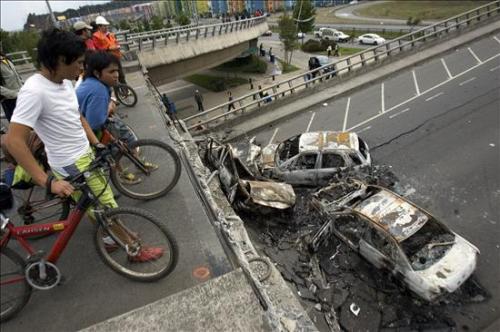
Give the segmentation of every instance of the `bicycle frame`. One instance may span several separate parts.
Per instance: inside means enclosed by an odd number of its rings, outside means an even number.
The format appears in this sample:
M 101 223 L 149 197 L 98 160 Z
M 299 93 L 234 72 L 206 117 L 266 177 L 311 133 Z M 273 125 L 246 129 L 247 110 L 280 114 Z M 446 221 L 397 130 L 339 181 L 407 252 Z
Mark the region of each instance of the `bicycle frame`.
M 67 219 L 40 224 L 16 226 L 9 222 L 6 226 L 0 242 L 0 248 L 6 246 L 11 238 L 17 240 L 22 247 L 32 256 L 36 253 L 35 249 L 30 245 L 26 239 L 36 236 L 59 233 L 46 258 L 47 261 L 55 264 L 61 255 L 83 217 L 87 209 L 94 201 L 90 196 L 89 189 L 84 187 L 81 198 L 78 201 L 77 205 L 70 213 Z

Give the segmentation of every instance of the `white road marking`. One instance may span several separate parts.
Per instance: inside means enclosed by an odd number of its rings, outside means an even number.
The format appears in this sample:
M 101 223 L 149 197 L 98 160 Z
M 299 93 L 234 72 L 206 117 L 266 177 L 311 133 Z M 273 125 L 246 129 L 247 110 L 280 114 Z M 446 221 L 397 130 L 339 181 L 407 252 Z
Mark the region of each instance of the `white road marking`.
M 309 132 L 310 128 L 315 116 L 315 112 L 313 112 L 311 118 L 307 127 L 306 132 Z
M 346 126 L 348 115 L 350 104 L 350 96 L 347 101 L 346 109 L 345 114 L 343 126 L 343 129 L 341 130 L 345 131 L 346 127 Z
M 441 61 L 447 73 L 449 78 L 450 78 L 454 77 L 452 76 L 451 73 L 448 68 L 444 59 L 442 58 L 441 57 Z
M 473 77 L 469 79 L 460 83 L 459 82 L 459 86 L 462 86 L 470 82 L 475 80 L 476 78 L 477 77 Z
M 391 119 L 410 110 L 410 108 L 407 108 L 390 116 L 388 117 Z
M 479 64 L 482 63 L 482 62 L 478 56 L 474 53 L 470 47 L 468 47 L 468 49 L 471 54 L 476 60 Z
M 491 72 L 496 70 L 500 68 L 500 64 L 499 66 L 494 67 L 489 70 Z
M 500 53 L 487 59 L 481 64 L 477 64 L 461 73 L 458 74 L 452 78 L 442 82 L 433 87 L 432 87 L 427 90 L 422 92 L 422 95 L 434 90 L 449 82 L 458 78 L 488 62 L 497 58 L 500 57 Z M 384 114 L 378 114 L 371 117 L 353 126 L 346 130 L 351 131 L 376 119 Z M 395 109 L 405 104 L 414 100 L 419 97 L 418 95 L 412 97 L 407 100 L 402 102 L 399 104 L 392 107 L 385 112 L 386 113 L 390 112 Z
M 500 39 L 495 36 L 493 36 L 494 39 L 499 43 L 500 43 Z
M 381 113 L 384 113 L 385 111 L 385 107 L 384 90 L 384 83 L 382 83 L 381 86 Z
M 417 95 L 417 96 L 420 95 L 420 92 L 416 76 L 415 71 L 416 70 L 412 70 L 413 80 L 414 78 L 414 83 Z
M 274 140 L 279 129 L 279 127 L 277 127 L 274 132 L 273 135 L 270 140 L 268 144 L 269 145 L 270 143 L 271 145 Z
M 425 100 L 425 101 L 429 101 L 434 99 L 444 94 L 443 92 L 440 92 L 426 99 Z
M 146 88 L 146 85 L 140 85 L 142 86 L 132 87 L 132 89 L 137 90 Z
M 356 132 L 357 133 L 359 134 L 360 133 L 368 130 L 371 129 L 371 126 L 367 126 L 369 127 L 366 127 Z

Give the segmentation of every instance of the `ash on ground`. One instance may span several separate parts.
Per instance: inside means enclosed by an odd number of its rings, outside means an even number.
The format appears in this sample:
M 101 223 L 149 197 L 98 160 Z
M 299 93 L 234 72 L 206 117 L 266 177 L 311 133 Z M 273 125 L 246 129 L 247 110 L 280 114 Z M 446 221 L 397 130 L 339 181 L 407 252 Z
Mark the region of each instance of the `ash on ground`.
M 296 292 L 307 312 L 320 331 L 334 331 L 333 319 L 337 319 L 341 329 L 348 331 L 412 331 L 435 330 L 444 331 L 469 330 L 468 325 L 462 322 L 460 326 L 451 318 L 451 312 L 460 312 L 471 326 L 476 318 L 467 309 L 471 304 L 485 301 L 489 296 L 473 275 L 460 289 L 435 303 L 430 303 L 420 299 L 405 288 L 403 284 L 386 271 L 378 270 L 334 236 L 324 243 L 316 254 L 311 254 L 306 245 L 304 240 L 316 232 L 320 226 L 320 221 L 308 207 L 309 196 L 319 188 L 296 189 L 297 201 L 293 211 L 286 215 L 267 216 L 245 213 L 241 214 L 254 245 L 274 262 L 284 278 Z M 372 173 L 365 175 L 352 173 L 341 177 L 353 176 L 367 182 L 384 186 L 398 192 L 397 179 L 388 167 L 375 167 Z

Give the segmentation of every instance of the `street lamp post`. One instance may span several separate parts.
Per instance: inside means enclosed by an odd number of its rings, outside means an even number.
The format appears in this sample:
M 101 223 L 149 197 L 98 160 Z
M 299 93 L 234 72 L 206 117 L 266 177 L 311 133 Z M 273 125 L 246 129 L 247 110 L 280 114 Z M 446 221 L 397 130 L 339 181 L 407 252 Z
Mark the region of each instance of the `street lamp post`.
M 53 25 L 56 28 L 60 28 L 60 24 L 59 23 L 56 19 L 54 14 L 51 8 L 50 4 L 48 0 L 45 0 L 46 3 L 48 8 Z

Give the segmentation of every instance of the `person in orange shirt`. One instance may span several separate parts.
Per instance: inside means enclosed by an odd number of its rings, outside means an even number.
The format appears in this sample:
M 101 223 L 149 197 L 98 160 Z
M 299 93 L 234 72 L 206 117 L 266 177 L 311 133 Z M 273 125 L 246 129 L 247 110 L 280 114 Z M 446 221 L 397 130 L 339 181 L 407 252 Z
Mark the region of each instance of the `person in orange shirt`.
M 102 51 L 107 51 L 113 54 L 120 60 L 121 56 L 120 46 L 114 34 L 108 31 L 108 26 L 111 24 L 102 16 L 97 16 L 95 22 L 97 26 L 97 31 L 93 33 L 92 38 L 96 49 Z M 120 61 L 119 68 L 119 82 L 125 84 L 126 84 L 125 77 L 122 66 Z

